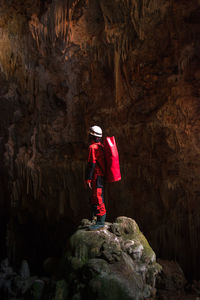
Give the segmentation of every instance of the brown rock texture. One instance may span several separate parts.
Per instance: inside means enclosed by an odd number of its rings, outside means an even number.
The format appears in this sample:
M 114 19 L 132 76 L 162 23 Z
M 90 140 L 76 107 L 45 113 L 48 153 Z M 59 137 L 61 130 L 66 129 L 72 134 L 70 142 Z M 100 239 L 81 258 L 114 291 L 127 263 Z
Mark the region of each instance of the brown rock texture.
M 106 188 L 108 218 L 112 219 L 120 214 L 133 217 L 138 223 L 158 255 L 164 258 L 177 259 L 189 277 L 199 277 L 199 259 L 198 250 L 200 246 L 199 230 L 200 218 L 199 196 L 200 164 L 200 122 L 199 118 L 200 46 L 200 2 L 196 0 L 187 1 L 129 0 L 79 0 L 15 1 L 1 1 L 0 14 L 0 112 L 1 116 L 0 131 L 1 179 L 4 196 L 0 201 L 2 207 L 8 206 L 5 214 L 10 216 L 7 232 L 9 255 L 13 259 L 29 251 L 36 260 L 38 250 L 41 258 L 58 252 L 66 236 L 83 217 L 89 214 L 87 202 L 88 195 L 83 186 L 84 171 L 87 152 L 87 131 L 90 125 L 97 124 L 103 128 L 105 135 L 115 135 L 118 144 L 122 173 L 122 181 Z

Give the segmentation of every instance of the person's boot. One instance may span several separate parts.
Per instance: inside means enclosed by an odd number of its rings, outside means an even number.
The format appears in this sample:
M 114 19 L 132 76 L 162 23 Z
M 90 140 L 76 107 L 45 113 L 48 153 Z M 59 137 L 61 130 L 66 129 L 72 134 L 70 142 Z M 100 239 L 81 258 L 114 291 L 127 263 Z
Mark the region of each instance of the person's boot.
M 92 225 L 96 224 L 97 220 L 97 216 L 93 216 L 92 219 L 91 223 L 92 221 Z
M 106 215 L 105 213 L 103 216 L 97 216 L 97 220 L 96 224 L 89 226 L 89 230 L 97 230 L 103 228 L 105 223 Z

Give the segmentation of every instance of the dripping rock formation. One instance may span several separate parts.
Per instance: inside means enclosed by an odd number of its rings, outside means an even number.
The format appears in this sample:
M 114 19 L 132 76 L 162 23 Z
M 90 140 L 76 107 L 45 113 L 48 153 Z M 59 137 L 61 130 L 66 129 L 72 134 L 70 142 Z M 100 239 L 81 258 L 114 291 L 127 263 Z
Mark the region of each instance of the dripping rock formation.
M 200 275 L 199 266 L 200 230 L 200 122 L 199 118 L 200 104 L 199 98 L 200 70 L 200 2 L 196 0 L 168 0 L 164 1 L 152 0 L 96 0 L 63 0 L 11 1 L 1 0 L 0 11 L 0 203 L 0 238 L 7 243 L 0 246 L 0 256 L 5 256 L 6 250 L 10 260 L 15 262 L 27 256 L 34 266 L 47 257 L 60 255 L 67 233 L 69 236 L 83 217 L 89 216 L 88 195 L 84 189 L 83 182 L 87 148 L 87 133 L 90 125 L 97 124 L 102 127 L 105 135 L 115 135 L 119 148 L 122 177 L 122 181 L 106 188 L 106 194 L 108 213 L 108 219 L 112 220 L 119 215 L 126 215 L 135 219 L 160 257 L 178 260 L 188 277 L 198 279 Z

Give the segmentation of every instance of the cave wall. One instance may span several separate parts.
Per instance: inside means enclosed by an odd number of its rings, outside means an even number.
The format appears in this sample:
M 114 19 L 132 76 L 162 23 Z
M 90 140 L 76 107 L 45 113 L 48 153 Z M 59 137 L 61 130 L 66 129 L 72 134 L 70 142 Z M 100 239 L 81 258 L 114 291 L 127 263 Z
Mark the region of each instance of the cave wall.
M 200 122 L 199 118 L 200 106 L 199 92 L 200 70 L 199 44 L 200 36 L 200 2 L 196 0 L 189 1 L 127 0 L 97 0 L 77 0 L 27 1 L 13 1 L 11 5 L 3 0 L 0 10 L 0 105 L 1 122 L 0 126 L 1 186 L 3 196 L 1 200 L 1 214 L 8 220 L 7 233 L 7 244 L 9 255 L 13 260 L 28 253 L 33 260 L 37 260 L 38 252 L 41 258 L 59 252 L 67 235 L 71 233 L 82 217 L 89 215 L 88 193 L 84 188 L 83 182 L 85 165 L 87 154 L 87 134 L 89 126 L 96 124 L 102 127 L 105 135 L 115 135 L 119 148 L 122 177 L 122 181 L 106 187 L 106 195 L 109 220 L 119 215 L 134 217 L 160 257 L 178 259 L 188 276 L 199 277 L 199 271 L 197 266 L 199 262 L 198 249 L 200 245 L 199 233 L 200 215 L 199 204 L 200 154 Z

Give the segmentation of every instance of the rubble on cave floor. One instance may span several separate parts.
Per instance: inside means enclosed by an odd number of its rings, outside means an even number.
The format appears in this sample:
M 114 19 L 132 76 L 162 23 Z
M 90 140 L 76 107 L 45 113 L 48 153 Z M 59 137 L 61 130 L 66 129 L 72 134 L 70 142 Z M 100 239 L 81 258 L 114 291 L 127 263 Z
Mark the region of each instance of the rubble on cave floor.
M 41 279 L 36 276 L 31 276 L 28 262 L 25 260 L 22 261 L 19 271 L 15 271 L 11 266 L 7 257 L 6 259 L 2 260 L 0 266 L 0 299 L 3 300 L 40 300 L 45 286 L 49 280 L 47 279 Z

